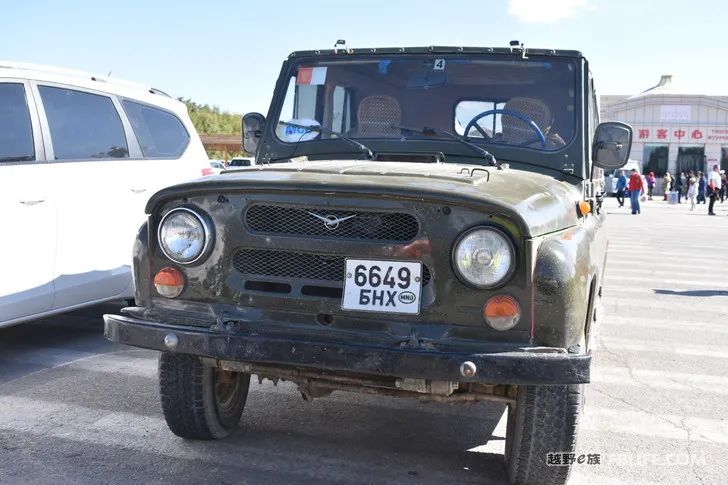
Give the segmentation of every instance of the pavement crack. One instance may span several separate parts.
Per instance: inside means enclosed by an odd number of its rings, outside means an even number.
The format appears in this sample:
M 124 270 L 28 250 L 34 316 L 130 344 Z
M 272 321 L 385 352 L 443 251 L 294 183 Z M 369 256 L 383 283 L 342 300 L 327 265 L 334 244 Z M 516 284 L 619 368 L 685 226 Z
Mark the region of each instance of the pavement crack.
M 684 406 L 675 400 L 670 398 L 663 393 L 660 393 L 663 397 L 681 409 L 681 414 L 680 422 L 676 423 L 672 420 L 668 419 L 653 411 L 640 406 L 623 398 L 607 393 L 595 388 L 595 391 L 610 398 L 655 417 L 669 424 L 675 428 L 681 430 L 686 433 L 687 442 L 685 448 L 689 459 L 691 471 L 694 477 L 702 484 L 704 483 L 703 477 L 699 474 L 698 465 L 694 458 L 692 445 L 693 441 L 693 433 L 687 424 L 688 412 Z M 635 376 L 633 368 L 625 356 L 613 351 L 606 345 L 602 342 L 600 342 L 601 349 L 621 362 L 627 370 L 630 378 L 636 382 L 659 393 L 659 389 L 642 380 Z M 686 384 L 692 388 L 701 391 L 700 389 L 690 384 Z
M 692 432 L 687 424 L 688 415 L 683 407 L 683 414 L 680 423 L 680 427 L 686 432 L 687 436 L 686 452 L 687 452 L 690 461 L 692 473 L 697 480 L 702 484 L 704 483 L 703 477 L 701 476 L 696 468 L 697 464 L 694 459 L 692 445 Z
M 601 348 L 609 354 L 619 360 L 627 370 L 630 378 L 636 382 L 646 387 L 654 390 L 659 392 L 659 389 L 640 379 L 634 374 L 634 370 L 632 366 L 625 356 L 616 352 L 612 351 L 607 345 L 600 341 Z

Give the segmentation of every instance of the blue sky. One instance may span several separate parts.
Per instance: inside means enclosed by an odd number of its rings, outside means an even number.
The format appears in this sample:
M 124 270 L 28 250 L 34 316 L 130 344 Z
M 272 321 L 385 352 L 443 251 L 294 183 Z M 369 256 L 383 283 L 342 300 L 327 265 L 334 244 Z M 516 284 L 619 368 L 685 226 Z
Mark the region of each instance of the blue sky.
M 690 92 L 728 95 L 728 62 L 726 56 L 728 12 L 723 3 L 710 0 L 677 1 L 619 0 L 450 0 L 286 1 L 210 0 L 189 2 L 76 0 L 51 1 L 5 0 L 1 9 L 0 58 L 81 69 L 144 83 L 168 92 L 237 112 L 266 111 L 282 60 L 292 51 L 332 47 L 336 39 L 345 38 L 351 47 L 450 45 L 507 46 L 510 39 L 518 39 L 528 46 L 580 50 L 589 58 L 600 94 L 633 94 L 654 85 L 662 74 L 674 74 L 674 81 Z

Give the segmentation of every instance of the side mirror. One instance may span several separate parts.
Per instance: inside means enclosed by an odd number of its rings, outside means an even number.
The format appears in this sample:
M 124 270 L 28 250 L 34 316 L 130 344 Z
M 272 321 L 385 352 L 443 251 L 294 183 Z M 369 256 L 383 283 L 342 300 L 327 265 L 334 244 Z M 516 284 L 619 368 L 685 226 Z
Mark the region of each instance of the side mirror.
M 598 125 L 592 146 L 592 160 L 595 166 L 607 170 L 612 170 L 617 169 L 625 165 L 628 160 L 631 148 L 633 133 L 631 126 L 621 122 L 605 122 Z
M 243 134 L 242 143 L 244 151 L 251 155 L 255 155 L 258 145 L 259 140 L 262 136 L 265 124 L 265 117 L 259 113 L 248 113 L 242 117 L 242 130 Z

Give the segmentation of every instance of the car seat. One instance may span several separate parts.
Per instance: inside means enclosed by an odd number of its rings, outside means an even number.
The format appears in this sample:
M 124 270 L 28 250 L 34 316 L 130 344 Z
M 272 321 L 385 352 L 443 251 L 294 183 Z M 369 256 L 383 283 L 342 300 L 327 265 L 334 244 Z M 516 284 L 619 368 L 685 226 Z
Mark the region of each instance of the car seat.
M 399 136 L 402 131 L 398 128 L 393 128 L 392 125 L 400 125 L 402 116 L 401 107 L 399 102 L 396 98 L 386 95 L 372 95 L 363 98 L 358 107 L 357 114 L 357 132 L 358 136 L 369 136 L 373 137 L 382 136 Z
M 545 102 L 537 98 L 521 97 L 513 97 L 505 103 L 504 110 L 510 110 L 524 115 L 534 121 L 537 126 L 546 134 L 553 121 L 550 109 Z M 538 136 L 534 129 L 529 126 L 526 122 L 516 117 L 505 114 L 501 118 L 502 128 L 502 140 L 506 143 L 516 145 L 538 141 Z

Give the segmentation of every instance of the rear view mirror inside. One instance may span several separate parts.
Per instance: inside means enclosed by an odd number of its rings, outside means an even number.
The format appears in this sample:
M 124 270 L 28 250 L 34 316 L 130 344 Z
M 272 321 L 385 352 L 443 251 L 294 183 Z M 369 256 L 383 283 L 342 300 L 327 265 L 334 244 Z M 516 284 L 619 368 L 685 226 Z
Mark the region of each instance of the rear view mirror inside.
M 447 77 L 444 71 L 434 71 L 430 70 L 422 75 L 416 75 L 409 78 L 407 86 L 409 88 L 418 88 L 425 89 L 434 87 L 447 85 Z

